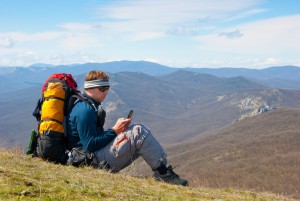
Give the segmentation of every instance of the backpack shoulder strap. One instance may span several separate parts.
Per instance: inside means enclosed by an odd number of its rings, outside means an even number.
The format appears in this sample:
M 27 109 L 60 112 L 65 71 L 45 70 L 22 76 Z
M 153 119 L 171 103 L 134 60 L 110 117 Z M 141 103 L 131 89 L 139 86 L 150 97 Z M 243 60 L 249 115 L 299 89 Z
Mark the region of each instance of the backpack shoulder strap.
M 83 101 L 87 103 L 94 108 L 95 112 L 99 111 L 98 110 L 92 100 L 91 100 L 82 94 L 78 91 L 70 97 L 68 105 L 68 114 L 70 113 L 73 107 L 76 103 L 76 102 L 80 100 L 81 101 Z
M 32 114 L 34 116 L 38 122 L 41 120 L 41 113 L 40 113 L 42 106 L 43 100 L 44 99 L 40 98 L 37 103 L 35 108 Z
M 70 113 L 73 107 L 76 103 L 78 101 L 83 101 L 90 105 L 93 109 L 94 107 L 95 112 L 97 115 L 97 127 L 101 128 L 104 131 L 103 126 L 105 122 L 106 115 L 106 111 L 101 107 L 100 106 L 98 110 L 97 108 L 92 100 L 85 96 L 79 92 L 70 97 L 69 101 L 68 110 L 68 114 Z

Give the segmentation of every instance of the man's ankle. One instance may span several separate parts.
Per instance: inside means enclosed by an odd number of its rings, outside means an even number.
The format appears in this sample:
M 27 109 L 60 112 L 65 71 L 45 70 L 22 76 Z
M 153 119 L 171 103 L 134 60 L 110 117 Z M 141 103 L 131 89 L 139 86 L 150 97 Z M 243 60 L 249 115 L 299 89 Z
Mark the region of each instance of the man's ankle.
M 163 175 L 167 173 L 168 169 L 165 164 L 161 164 L 155 171 L 158 171 L 159 173 L 159 174 Z

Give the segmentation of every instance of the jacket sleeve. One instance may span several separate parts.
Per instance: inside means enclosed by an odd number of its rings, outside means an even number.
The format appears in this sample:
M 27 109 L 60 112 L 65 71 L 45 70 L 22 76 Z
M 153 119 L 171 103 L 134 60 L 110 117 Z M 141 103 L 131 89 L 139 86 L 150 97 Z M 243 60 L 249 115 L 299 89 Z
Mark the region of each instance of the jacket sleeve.
M 80 138 L 80 140 L 82 144 L 85 149 L 91 152 L 94 152 L 104 147 L 109 143 L 116 137 L 116 133 L 111 129 L 106 130 L 108 131 L 103 131 L 97 127 L 97 115 L 93 108 L 87 104 L 82 102 L 78 111 L 76 112 L 79 112 L 76 118 L 76 122 L 78 134 Z

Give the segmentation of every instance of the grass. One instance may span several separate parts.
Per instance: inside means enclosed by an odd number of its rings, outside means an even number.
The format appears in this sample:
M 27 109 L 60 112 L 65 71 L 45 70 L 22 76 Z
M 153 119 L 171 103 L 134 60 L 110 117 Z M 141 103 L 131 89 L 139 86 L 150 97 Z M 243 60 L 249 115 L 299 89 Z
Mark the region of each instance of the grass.
M 244 200 L 255 201 L 293 200 L 286 197 L 265 193 L 259 193 L 247 191 L 242 191 L 229 188 L 223 189 L 197 188 L 176 186 L 156 181 L 151 178 L 137 178 L 122 174 L 113 174 L 100 170 L 96 170 L 88 167 L 80 168 L 52 164 L 23 154 L 21 150 L 0 150 L 0 200 L 210 200 L 219 201 Z

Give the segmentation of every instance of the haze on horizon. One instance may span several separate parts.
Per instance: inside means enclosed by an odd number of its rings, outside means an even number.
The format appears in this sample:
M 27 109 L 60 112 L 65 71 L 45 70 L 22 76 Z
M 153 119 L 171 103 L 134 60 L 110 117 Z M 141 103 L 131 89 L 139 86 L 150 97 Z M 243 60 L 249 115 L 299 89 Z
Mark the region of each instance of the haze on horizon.
M 264 68 L 270 66 L 291 65 L 300 66 L 300 1 L 290 0 L 283 1 L 273 0 L 246 0 L 242 1 L 228 0 L 191 0 L 187 1 L 179 0 L 125 0 L 121 1 L 115 0 L 83 0 L 73 1 L 69 0 L 61 1 L 57 0 L 33 1 L 11 0 L 1 2 L 0 13 L 1 20 L 0 27 L 0 66 L 27 66 L 37 63 L 42 63 L 58 65 L 65 64 L 127 60 L 137 61 L 141 60 L 154 62 L 172 67 L 207 67 L 211 68 L 224 67 Z

